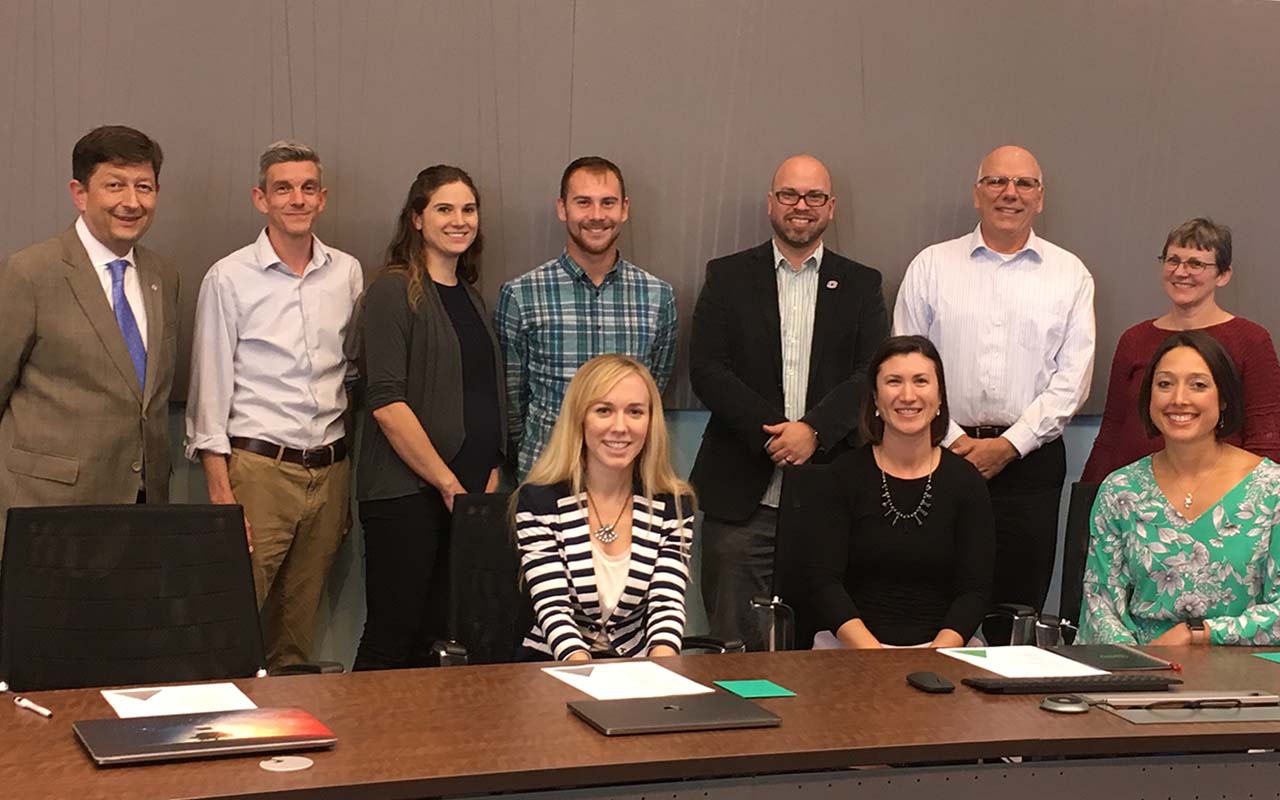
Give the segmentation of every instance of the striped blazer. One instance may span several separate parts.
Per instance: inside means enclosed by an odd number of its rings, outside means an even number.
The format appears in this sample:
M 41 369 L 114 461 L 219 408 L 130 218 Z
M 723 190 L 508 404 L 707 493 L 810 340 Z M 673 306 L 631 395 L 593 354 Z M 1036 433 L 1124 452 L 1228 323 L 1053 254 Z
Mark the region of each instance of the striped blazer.
M 625 587 L 615 610 L 602 625 L 584 493 L 574 495 L 566 483 L 550 486 L 524 485 L 519 492 L 515 522 L 524 582 L 535 610 L 535 622 L 522 644 L 562 661 L 575 651 L 590 651 L 590 643 L 602 630 L 615 651 L 625 657 L 644 655 L 655 645 L 666 644 L 679 652 L 685 623 L 685 598 L 693 520 L 691 499 L 682 497 L 679 518 L 671 494 L 655 496 L 651 507 L 641 493 L 633 497 L 631 560 Z

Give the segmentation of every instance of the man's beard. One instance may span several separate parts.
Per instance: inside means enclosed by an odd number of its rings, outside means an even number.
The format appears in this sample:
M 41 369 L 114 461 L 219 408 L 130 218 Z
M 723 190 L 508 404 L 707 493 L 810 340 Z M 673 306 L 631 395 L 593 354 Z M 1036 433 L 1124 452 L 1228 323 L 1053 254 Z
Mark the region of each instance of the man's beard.
M 811 225 L 807 231 L 801 232 L 801 238 L 794 238 L 789 234 L 784 226 L 770 218 L 771 224 L 776 235 L 782 242 L 795 249 L 803 249 L 821 237 L 825 230 L 826 224 L 819 224 L 814 220 L 815 224 Z
M 619 227 L 615 226 L 612 230 L 612 236 L 602 245 L 598 246 L 590 243 L 582 238 L 572 229 L 568 229 L 568 235 L 580 249 L 593 255 L 603 255 L 613 250 L 619 237 L 621 232 Z

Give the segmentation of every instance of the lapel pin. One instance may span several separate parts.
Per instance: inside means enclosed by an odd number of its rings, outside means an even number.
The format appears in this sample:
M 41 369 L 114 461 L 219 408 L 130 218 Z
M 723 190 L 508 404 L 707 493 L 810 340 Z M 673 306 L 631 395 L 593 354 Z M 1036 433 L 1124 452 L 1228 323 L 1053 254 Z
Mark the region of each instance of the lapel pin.
M 153 283 L 149 285 L 152 291 L 158 291 L 158 287 L 157 284 Z
M 826 289 L 834 289 L 838 288 L 839 284 L 838 280 L 831 279 L 826 284 Z

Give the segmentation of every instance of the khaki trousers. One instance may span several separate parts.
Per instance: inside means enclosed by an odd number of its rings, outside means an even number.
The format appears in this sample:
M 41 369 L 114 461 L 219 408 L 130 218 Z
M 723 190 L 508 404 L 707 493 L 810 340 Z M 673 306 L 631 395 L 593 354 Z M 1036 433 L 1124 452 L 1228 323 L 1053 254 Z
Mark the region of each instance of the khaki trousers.
M 350 458 L 323 468 L 312 469 L 232 448 L 228 466 L 231 487 L 250 524 L 253 542 L 252 566 L 269 670 L 310 660 L 316 613 L 333 560 L 349 526 L 350 480 Z

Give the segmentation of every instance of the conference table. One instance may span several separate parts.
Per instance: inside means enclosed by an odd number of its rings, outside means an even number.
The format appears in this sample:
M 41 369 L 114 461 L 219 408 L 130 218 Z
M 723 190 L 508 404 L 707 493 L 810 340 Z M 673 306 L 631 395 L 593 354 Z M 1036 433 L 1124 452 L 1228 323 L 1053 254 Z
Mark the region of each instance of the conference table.
M 530 664 L 245 679 L 234 681 L 257 705 L 307 708 L 339 737 L 335 749 L 308 753 L 314 766 L 298 772 L 269 772 L 259 767 L 262 755 L 98 769 L 82 750 L 70 727 L 75 720 L 114 716 L 97 689 L 50 691 L 26 695 L 54 711 L 50 720 L 8 703 L 0 711 L 0 798 L 24 798 L 412 798 L 500 793 L 549 798 L 684 798 L 967 797 L 1194 797 L 1275 796 L 1280 776 L 1280 721 L 1138 725 L 1096 708 L 1082 714 L 1054 714 L 1038 708 L 1042 695 L 985 695 L 960 684 L 960 678 L 986 674 L 965 663 L 928 650 L 822 651 L 671 657 L 659 663 L 696 681 L 767 678 L 795 692 L 795 696 L 757 701 L 783 719 L 778 728 L 604 737 L 573 716 L 564 704 L 586 696 Z M 1255 657 L 1251 649 L 1186 647 L 1152 650 L 1182 664 L 1186 689 L 1260 689 L 1280 694 L 1280 665 Z M 953 694 L 924 694 L 905 684 L 907 672 L 934 670 L 958 684 Z

